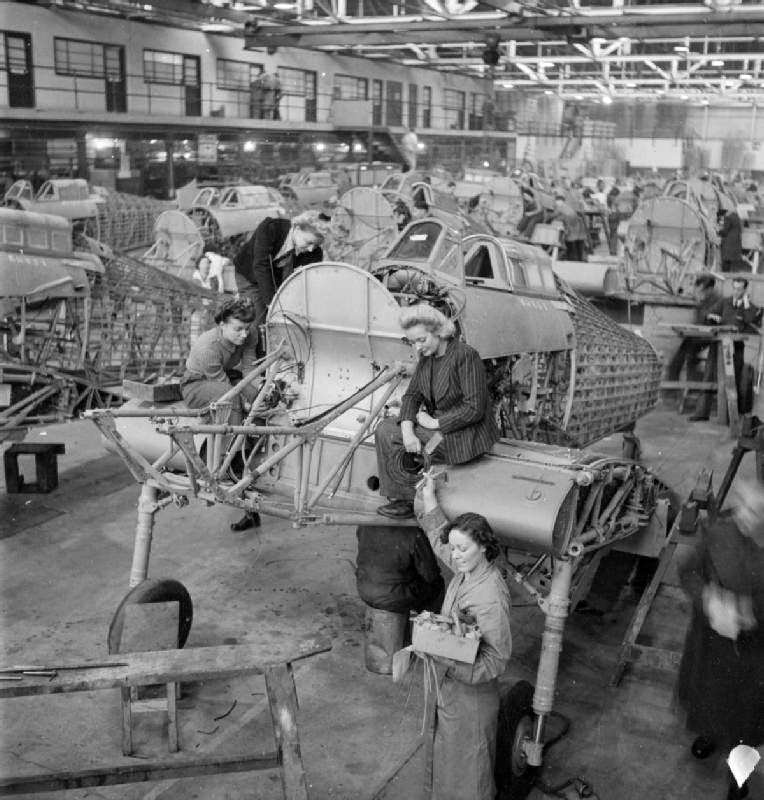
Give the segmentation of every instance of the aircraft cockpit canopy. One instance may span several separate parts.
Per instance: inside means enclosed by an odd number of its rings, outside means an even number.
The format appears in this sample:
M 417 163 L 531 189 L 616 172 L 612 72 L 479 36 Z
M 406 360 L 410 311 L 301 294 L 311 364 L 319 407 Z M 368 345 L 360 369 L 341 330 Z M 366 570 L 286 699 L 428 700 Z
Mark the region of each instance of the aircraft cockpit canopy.
M 459 251 L 462 236 L 441 221 L 433 219 L 426 219 L 413 223 L 406 229 L 384 259 L 389 262 L 415 263 L 420 262 L 423 269 L 428 267 L 437 271 L 445 277 L 461 282 L 461 273 Z

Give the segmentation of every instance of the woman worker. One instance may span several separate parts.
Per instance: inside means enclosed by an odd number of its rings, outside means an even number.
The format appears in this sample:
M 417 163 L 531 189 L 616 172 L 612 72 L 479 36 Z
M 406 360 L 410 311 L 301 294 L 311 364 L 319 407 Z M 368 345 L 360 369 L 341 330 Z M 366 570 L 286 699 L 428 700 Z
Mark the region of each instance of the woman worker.
M 499 552 L 498 541 L 485 518 L 475 513 L 464 513 L 450 523 L 438 504 L 434 479 L 427 473 L 422 485 L 422 507 L 417 516 L 437 557 L 455 573 L 447 588 L 441 614 L 450 617 L 456 612 L 461 620 L 477 624 L 482 634 L 475 661 L 471 664 L 433 656 L 440 689 L 428 695 L 426 739 L 425 797 L 435 800 L 495 800 L 494 770 L 499 704 L 498 678 L 507 668 L 512 649 L 510 625 L 510 593 L 500 571 L 493 562 Z
M 297 268 L 323 260 L 322 244 L 324 236 L 318 225 L 319 215 L 306 211 L 291 220 L 267 217 L 259 224 L 252 235 L 234 257 L 237 287 L 240 295 L 251 298 L 255 307 L 255 328 L 264 322 L 268 307 L 279 285 Z
M 376 510 L 386 517 L 402 519 L 414 517 L 413 502 L 417 476 L 402 468 L 402 453 L 420 453 L 423 446 L 437 431 L 442 437 L 441 443 L 430 453 L 432 460 L 455 464 L 468 462 L 488 452 L 499 437 L 491 406 L 483 364 L 476 350 L 455 338 L 455 324 L 437 309 L 426 304 L 418 304 L 401 310 L 400 323 L 419 360 L 402 400 L 399 421 L 388 417 L 377 427 L 375 435 L 380 492 L 391 501 Z
M 257 330 L 254 326 L 255 310 L 253 303 L 247 299 L 227 299 L 221 304 L 214 317 L 216 326 L 202 334 L 192 346 L 186 361 L 186 368 L 181 380 L 181 390 L 183 398 L 189 408 L 202 408 L 217 400 L 232 388 L 233 383 L 252 370 L 257 360 Z M 253 401 L 259 387 L 250 384 L 233 398 L 229 421 L 231 425 L 240 425 L 244 418 L 245 405 Z M 240 520 L 231 524 L 232 530 L 241 531 L 260 523 L 258 515 L 248 513 Z

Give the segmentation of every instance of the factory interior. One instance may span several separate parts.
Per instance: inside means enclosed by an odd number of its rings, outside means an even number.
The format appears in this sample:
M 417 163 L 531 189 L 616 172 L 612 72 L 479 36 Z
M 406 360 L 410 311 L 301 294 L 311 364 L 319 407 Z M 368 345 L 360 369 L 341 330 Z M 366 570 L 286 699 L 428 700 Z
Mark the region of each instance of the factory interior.
M 764 798 L 764 2 L 737 0 L 0 0 L 0 770 L 0 796 L 96 800 L 723 800 Z

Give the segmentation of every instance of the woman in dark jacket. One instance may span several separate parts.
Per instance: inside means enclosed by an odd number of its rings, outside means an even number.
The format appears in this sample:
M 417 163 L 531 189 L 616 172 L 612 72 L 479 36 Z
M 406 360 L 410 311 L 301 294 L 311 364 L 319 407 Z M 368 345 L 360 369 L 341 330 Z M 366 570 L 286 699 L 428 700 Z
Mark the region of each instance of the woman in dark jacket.
M 705 758 L 718 746 L 725 755 L 740 742 L 755 748 L 764 742 L 764 486 L 752 480 L 739 483 L 732 504 L 733 511 L 724 511 L 714 520 L 703 526 L 696 551 L 680 568 L 681 583 L 693 601 L 692 618 L 680 666 L 677 691 L 679 701 L 687 715 L 687 728 L 698 735 L 691 748 L 696 758 Z M 729 800 L 747 796 L 732 783 L 728 796 Z
M 259 224 L 252 235 L 235 256 L 236 282 L 240 295 L 250 298 L 255 306 L 255 326 L 264 323 L 268 307 L 279 285 L 297 268 L 323 260 L 322 244 L 324 236 L 318 224 L 317 215 L 307 212 L 290 220 L 268 217 Z
M 443 439 L 431 452 L 432 460 L 453 464 L 466 463 L 488 452 L 500 436 L 494 419 L 483 364 L 476 350 L 455 338 L 454 322 L 437 309 L 426 304 L 417 304 L 401 311 L 400 323 L 419 359 L 402 400 L 399 421 L 387 417 L 377 428 L 375 434 L 380 492 L 390 499 L 389 503 L 380 507 L 377 512 L 388 517 L 404 519 L 413 517 L 413 502 L 417 477 L 400 468 L 402 452 L 420 453 L 425 443 L 437 434 Z

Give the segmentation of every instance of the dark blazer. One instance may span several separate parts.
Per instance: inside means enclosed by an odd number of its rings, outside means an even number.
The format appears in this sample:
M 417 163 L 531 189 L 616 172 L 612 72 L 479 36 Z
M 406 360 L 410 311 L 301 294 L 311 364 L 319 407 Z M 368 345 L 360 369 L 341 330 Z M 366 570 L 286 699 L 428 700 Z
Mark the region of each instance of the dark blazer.
M 446 463 L 455 464 L 467 462 L 489 451 L 499 436 L 489 395 L 484 367 L 477 351 L 461 341 L 454 339 L 449 342 L 446 352 L 442 357 L 445 361 L 439 373 L 437 383 L 433 385 L 432 379 L 434 356 L 426 356 L 419 359 L 408 387 L 402 398 L 400 420 L 416 421 L 416 415 L 421 405 L 425 406 L 430 414 L 439 420 L 440 431 L 444 438 L 441 446 Z
M 740 262 L 742 255 L 742 228 L 741 221 L 737 213 L 733 211 L 728 211 L 725 216 L 719 233 L 721 241 L 721 247 L 720 254 L 722 262 L 730 261 L 733 262 Z
M 364 525 L 357 528 L 358 549 L 356 579 L 359 595 L 363 601 L 374 608 L 406 614 L 411 610 L 440 610 L 431 606 L 438 600 L 442 600 L 444 584 L 436 558 L 424 533 L 417 527 L 374 525 Z
M 307 264 L 323 260 L 323 250 L 319 247 L 292 257 L 287 264 L 277 267 L 273 262 L 282 247 L 292 226 L 290 220 L 268 217 L 261 222 L 233 259 L 236 271 L 253 284 L 257 286 L 264 302 L 268 304 L 274 296 L 276 289 L 292 271 Z
M 734 307 L 732 297 L 726 297 L 717 303 L 710 313 L 717 313 L 721 318 L 720 325 L 731 326 L 736 326 L 741 333 L 757 333 L 761 324 L 762 310 L 750 301 L 747 309 L 742 306 Z
M 764 581 L 764 549 L 740 532 L 729 512 L 723 511 L 715 521 L 701 524 L 695 550 L 679 568 L 680 582 L 693 602 L 693 612 L 680 666 L 677 687 L 678 699 L 687 712 L 687 725 L 690 730 L 719 739 L 720 745 L 731 747 L 741 741 L 755 747 L 764 740 Z M 702 588 L 707 583 L 714 583 L 740 597 L 749 597 L 756 627 L 740 633 L 735 641 L 721 636 L 712 629 L 702 608 Z

